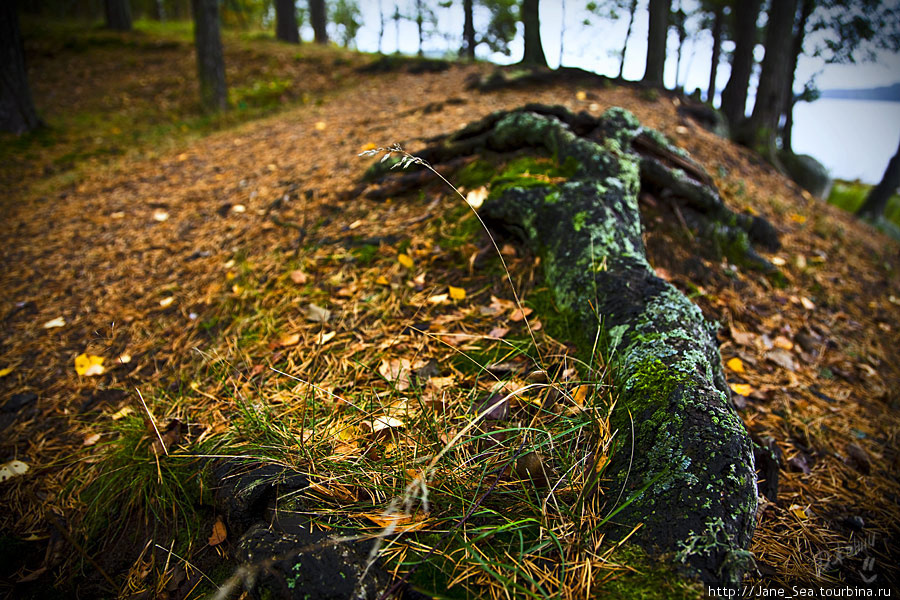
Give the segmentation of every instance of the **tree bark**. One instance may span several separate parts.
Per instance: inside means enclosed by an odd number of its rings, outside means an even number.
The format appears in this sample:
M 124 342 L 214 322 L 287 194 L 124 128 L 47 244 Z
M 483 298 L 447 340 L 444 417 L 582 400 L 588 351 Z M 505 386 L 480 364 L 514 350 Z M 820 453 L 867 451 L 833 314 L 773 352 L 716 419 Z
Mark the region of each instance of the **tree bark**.
M 622 79 L 623 75 L 626 52 L 632 31 L 634 19 L 637 7 L 637 0 L 632 0 L 629 9 L 629 18 L 625 38 L 623 44 L 620 60 L 619 69 L 617 77 L 618 79 Z
M 781 131 L 782 149 L 788 152 L 792 152 L 793 109 L 796 103 L 793 90 L 795 75 L 799 59 L 803 49 L 803 45 L 807 23 L 815 7 L 815 0 L 802 0 L 799 17 L 796 24 L 792 44 L 791 61 L 788 75 L 785 80 L 784 105 L 785 122 Z
M 796 10 L 797 0 L 779 0 L 771 3 L 765 41 L 766 49 L 753 111 L 749 119 L 736 129 L 735 140 L 757 151 L 779 168 L 776 142 L 780 119 L 784 108 L 785 81 L 789 78 L 791 48 L 793 37 L 793 27 Z
M 750 77 L 752 72 L 754 61 L 753 52 L 756 45 L 757 33 L 757 22 L 761 6 L 761 0 L 742 0 L 737 2 L 733 13 L 735 30 L 735 49 L 732 56 L 730 76 L 722 95 L 721 109 L 733 131 L 745 118 Z
M 30 131 L 41 125 L 33 103 L 27 79 L 22 38 L 20 31 L 16 2 L 0 2 L 0 66 L 0 130 L 20 134 Z
M 521 64 L 531 66 L 544 67 L 548 67 L 542 44 L 540 33 L 539 0 L 522 0 L 521 13 L 521 17 L 524 28 L 524 53 Z
M 227 94 L 223 50 L 221 42 L 219 21 L 218 4 L 217 0 L 191 0 L 194 23 L 194 33 L 200 90 L 201 104 L 205 110 L 213 112 L 227 109 Z
M 326 27 L 327 23 L 327 18 L 325 0 L 309 0 L 309 5 L 310 21 L 314 31 L 314 40 L 316 44 L 328 44 L 328 36 Z
M 132 18 L 129 0 L 105 0 L 104 4 L 105 10 L 106 24 L 106 28 L 118 31 L 130 31 L 132 28 Z
M 650 0 L 649 7 L 648 47 L 647 51 L 645 73 L 642 81 L 647 85 L 658 88 L 663 88 L 664 67 L 666 56 L 666 46 L 668 31 L 668 23 L 671 6 L 671 0 Z
M 898 147 L 898 151 L 890 160 L 882 179 L 877 186 L 870 191 L 863 204 L 856 212 L 856 216 L 877 219 L 883 215 L 889 199 L 897 191 L 900 186 L 900 147 Z
M 461 55 L 470 60 L 475 60 L 475 55 L 476 42 L 475 33 L 473 8 L 474 0 L 463 0 L 464 17 L 463 40 L 463 46 L 461 51 Z
M 712 30 L 713 43 L 710 74 L 707 92 L 707 101 L 711 106 L 714 103 L 716 91 L 716 82 L 721 52 L 721 48 L 722 34 L 724 26 L 724 4 L 718 3 L 715 7 L 714 18 Z
M 431 163 L 473 153 L 508 153 L 529 149 L 551 155 L 560 165 L 575 161 L 577 172 L 564 182 L 522 187 L 506 184 L 501 192 L 493 193 L 479 211 L 486 221 L 523 239 L 541 258 L 545 280 L 554 293 L 558 307 L 579 324 L 578 347 L 589 350 L 598 338 L 601 351 L 613 371 L 619 397 L 611 419 L 620 443 L 605 472 L 605 494 L 618 510 L 612 532 L 627 533 L 642 524 L 630 539 L 655 552 L 669 553 L 706 582 L 737 583 L 750 558 L 747 549 L 755 524 L 757 493 L 752 446 L 744 426 L 729 401 L 730 393 L 723 374 L 714 325 L 683 294 L 657 276 L 645 257 L 637 196 L 643 187 L 668 189 L 656 197 L 687 202 L 726 228 L 738 218 L 724 204 L 702 168 L 660 139 L 658 134 L 644 130 L 633 115 L 620 108 L 611 109 L 600 119 L 554 107 L 530 105 L 518 110 L 498 113 L 470 125 L 419 154 Z
M 294 0 L 275 0 L 276 24 L 276 38 L 289 43 L 300 44 L 299 31 L 296 15 L 296 9 Z

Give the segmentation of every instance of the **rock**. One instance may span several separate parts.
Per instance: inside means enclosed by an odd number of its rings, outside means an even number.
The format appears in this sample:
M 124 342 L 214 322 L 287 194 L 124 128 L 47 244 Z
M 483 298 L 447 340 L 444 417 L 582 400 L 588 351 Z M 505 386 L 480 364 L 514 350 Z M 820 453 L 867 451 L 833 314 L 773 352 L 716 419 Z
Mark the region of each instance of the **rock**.
M 214 466 L 212 473 L 215 487 L 215 504 L 217 509 L 224 517 L 230 531 L 241 532 L 263 518 L 270 502 L 274 502 L 279 491 L 283 493 L 304 488 L 309 485 L 306 476 L 276 465 L 253 463 L 247 463 L 238 459 L 228 459 Z
M 778 156 L 779 160 L 786 170 L 788 175 L 800 186 L 814 196 L 821 199 L 827 199 L 832 186 L 832 182 L 827 168 L 810 155 L 797 155 L 790 152 L 781 151 Z
M 238 542 L 237 555 L 256 574 L 251 592 L 253 598 L 296 600 L 374 600 L 381 597 L 391 585 L 392 577 L 377 564 L 369 566 L 368 550 L 371 543 L 338 541 L 322 531 L 311 531 L 307 524 L 296 524 L 292 527 L 284 527 L 278 522 L 272 529 L 262 522 L 247 530 Z

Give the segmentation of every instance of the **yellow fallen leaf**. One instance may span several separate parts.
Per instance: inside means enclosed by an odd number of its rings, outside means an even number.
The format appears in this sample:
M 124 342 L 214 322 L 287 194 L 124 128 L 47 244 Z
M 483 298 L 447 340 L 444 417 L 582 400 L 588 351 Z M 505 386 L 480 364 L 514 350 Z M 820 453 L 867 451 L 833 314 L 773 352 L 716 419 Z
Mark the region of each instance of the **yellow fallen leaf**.
M 440 304 L 446 302 L 448 299 L 448 294 L 437 294 L 427 298 L 427 302 L 434 304 Z
M 163 222 L 169 219 L 169 213 L 165 211 L 161 210 L 156 210 L 153 214 L 153 219 L 158 222 Z
M 122 364 L 126 364 L 130 363 L 132 359 L 131 355 L 124 353 L 125 354 L 121 354 L 118 358 L 118 362 Z
M 400 253 L 398 256 L 398 262 L 403 266 L 408 269 L 412 269 L 414 265 L 413 259 L 404 253 Z
M 772 263 L 777 266 L 785 266 L 787 261 L 783 258 L 778 256 L 776 256 L 771 259 Z
M 788 351 L 793 349 L 794 345 L 789 339 L 782 335 L 778 335 L 773 341 L 774 346 Z
M 8 375 L 14 371 L 15 367 L 6 367 L 2 369 L 0 369 L 0 378 L 4 377 Z
M 43 324 L 43 329 L 48 329 L 62 327 L 66 325 L 66 321 L 62 316 L 55 318 L 48 321 Z
M 805 520 L 809 518 L 803 507 L 796 504 L 792 504 L 788 509 L 796 518 L 800 520 Z
M 336 331 L 331 331 L 326 333 L 321 333 L 318 335 L 316 343 L 319 345 L 323 345 L 325 344 L 336 336 Z
M 225 525 L 220 518 L 218 518 L 213 526 L 211 534 L 208 540 L 209 546 L 215 546 L 223 542 L 227 539 L 227 531 Z
M 314 126 L 317 131 L 321 131 L 325 129 L 327 124 L 323 121 L 317 121 Z
M 103 374 L 106 370 L 103 366 L 104 358 L 102 357 L 82 353 L 75 358 L 75 369 L 78 375 L 85 376 L 94 376 Z
M 281 347 L 288 347 L 293 346 L 299 343 L 301 337 L 299 333 L 294 333 L 292 334 L 286 334 L 281 337 L 278 341 L 278 345 Z
M 129 406 L 125 406 L 110 416 L 114 420 L 120 420 L 133 412 L 133 408 Z
M 737 373 L 744 373 L 745 371 L 742 361 L 740 358 L 735 357 L 728 360 L 726 364 L 728 368 Z
M 728 385 L 734 393 L 743 396 L 749 396 L 753 391 L 752 385 L 746 384 L 735 384 L 733 383 Z
M 585 91 L 581 90 L 580 90 L 576 92 L 576 99 L 580 101 L 584 101 L 587 99 L 587 95 Z
M 572 396 L 574 402 L 579 405 L 584 405 L 588 395 L 590 391 L 590 385 L 579 385 L 575 390 Z
M 231 211 L 235 213 L 241 214 L 246 212 L 246 206 L 242 204 L 236 204 L 231 207 Z
M 448 286 L 449 288 L 449 295 L 451 299 L 458 300 L 463 300 L 466 296 L 466 289 L 452 286 Z
M 359 150 L 360 152 L 364 152 L 376 149 L 377 145 L 373 143 L 370 142 L 365 144 L 361 146 Z
M 800 301 L 805 310 L 814 310 L 815 308 L 815 304 L 807 298 L 801 295 L 800 300 Z
M 384 275 L 381 275 L 376 278 L 375 283 L 379 285 L 389 285 L 389 281 L 388 280 Z
M 174 301 L 174 297 L 170 296 L 159 301 L 159 305 L 164 308 L 170 306 Z
M 791 215 L 790 213 L 790 219 L 795 222 L 799 224 L 803 224 L 807 220 L 805 216 L 796 213 L 792 213 Z

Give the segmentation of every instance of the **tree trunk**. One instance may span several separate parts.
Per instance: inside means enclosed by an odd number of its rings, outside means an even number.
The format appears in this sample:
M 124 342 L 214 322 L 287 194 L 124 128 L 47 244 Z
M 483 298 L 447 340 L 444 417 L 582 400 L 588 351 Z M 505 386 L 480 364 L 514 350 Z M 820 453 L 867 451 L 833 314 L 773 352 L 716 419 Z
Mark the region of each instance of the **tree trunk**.
M 749 119 L 736 129 L 735 140 L 754 149 L 779 168 L 776 142 L 780 119 L 784 108 L 785 81 L 789 78 L 790 60 L 794 19 L 796 11 L 797 0 L 779 0 L 771 3 L 765 41 L 766 49 L 753 111 Z
M 530 66 L 547 67 L 547 61 L 543 50 L 540 33 L 539 0 L 522 0 L 521 13 L 521 18 L 524 28 L 524 53 L 521 64 Z
M 637 0 L 632 0 L 629 9 L 629 18 L 625 38 L 623 44 L 620 60 L 619 69 L 617 77 L 618 79 L 622 79 L 623 75 L 626 52 L 632 31 L 635 14 L 637 7 Z
M 417 56 L 422 57 L 424 56 L 423 48 L 424 34 L 424 27 L 423 0 L 416 0 L 415 4 L 416 8 L 416 16 L 415 20 L 417 27 L 418 43 L 417 52 Z
M 815 7 L 815 0 L 802 0 L 802 3 L 793 38 L 791 60 L 789 73 L 785 80 L 784 101 L 784 108 L 785 122 L 781 131 L 782 149 L 787 152 L 792 152 L 793 109 L 796 103 L 793 90 L 794 80 L 799 58 L 803 50 L 803 44 L 805 37 L 805 30 L 809 19 Z
M 227 92 L 223 52 L 220 35 L 218 4 L 217 0 L 191 0 L 194 23 L 194 33 L 200 89 L 201 103 L 205 110 L 213 112 L 227 109 Z
M 883 215 L 889 199 L 897 191 L 900 186 L 900 147 L 898 147 L 898 151 L 890 160 L 882 179 L 879 184 L 870 191 L 863 204 L 856 212 L 856 216 L 877 219 Z
M 276 38 L 289 43 L 300 44 L 299 31 L 296 15 L 296 8 L 293 0 L 275 0 L 276 26 Z
M 657 553 L 670 553 L 706 582 L 737 583 L 750 558 L 747 549 L 755 525 L 757 494 L 752 446 L 742 422 L 729 402 L 730 392 L 723 374 L 714 325 L 683 294 L 657 276 L 645 257 L 637 196 L 644 187 L 658 197 L 690 206 L 718 227 L 743 229 L 744 249 L 755 228 L 775 231 L 761 219 L 732 213 L 724 204 L 703 169 L 647 131 L 624 109 L 612 108 L 600 119 L 554 107 L 530 105 L 522 109 L 490 115 L 420 153 L 421 158 L 434 163 L 476 153 L 514 153 L 526 148 L 549 155 L 559 164 L 574 163 L 578 169 L 567 181 L 519 187 L 508 183 L 491 195 L 479 212 L 487 222 L 520 237 L 540 256 L 546 284 L 553 290 L 558 307 L 577 325 L 577 344 L 588 356 L 596 338 L 614 376 L 619 398 L 611 418 L 619 443 L 604 474 L 608 512 L 619 508 L 611 534 L 630 532 L 638 523 L 642 525 L 630 539 Z M 592 485 L 586 485 L 581 494 L 591 494 Z
M 671 0 L 649 0 L 649 16 L 648 45 L 645 72 L 642 82 L 647 85 L 658 88 L 663 88 L 664 67 L 666 56 L 666 45 L 668 30 L 668 22 L 671 5 Z
M 715 8 L 714 19 L 712 31 L 713 43 L 710 75 L 707 92 L 707 102 L 712 106 L 715 99 L 717 73 L 720 60 L 722 35 L 724 23 L 724 4 L 717 4 Z
M 132 28 L 132 21 L 131 10 L 129 0 L 105 0 L 105 6 L 106 28 L 118 31 L 130 31 Z
M 328 44 L 328 38 L 326 26 L 327 20 L 325 0 L 309 0 L 309 5 L 310 21 L 314 31 L 314 40 L 316 44 Z
M 0 130 L 20 134 L 34 129 L 41 125 L 34 106 L 28 84 L 24 56 L 23 44 L 20 31 L 16 2 L 0 2 L 0 65 Z
M 761 5 L 761 0 L 742 0 L 737 2 L 733 14 L 735 32 L 735 49 L 732 56 L 730 76 L 722 95 L 721 109 L 733 131 L 745 118 L 750 77 L 752 72 L 754 61 L 753 52 L 756 45 L 757 33 L 757 22 Z
M 463 46 L 461 51 L 461 55 L 469 60 L 475 60 L 475 50 L 476 44 L 474 22 L 473 6 L 474 0 L 463 0 L 464 19 L 463 38 Z

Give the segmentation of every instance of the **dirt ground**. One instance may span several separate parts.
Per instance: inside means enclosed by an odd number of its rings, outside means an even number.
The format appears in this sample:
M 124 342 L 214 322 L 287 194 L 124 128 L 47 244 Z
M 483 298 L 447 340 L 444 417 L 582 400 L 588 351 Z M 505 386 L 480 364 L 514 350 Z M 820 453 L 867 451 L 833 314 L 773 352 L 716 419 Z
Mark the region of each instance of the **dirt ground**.
M 630 109 L 644 125 L 660 130 L 707 168 L 731 209 L 763 215 L 778 227 L 784 248 L 768 258 L 782 267 L 788 285 L 777 288 L 761 275 L 700 258 L 673 214 L 644 197 L 646 244 L 656 271 L 696 300 L 707 316 L 720 322 L 721 349 L 739 413 L 755 439 L 779 452 L 777 500 L 762 502 L 753 550 L 763 580 L 772 584 L 798 582 L 896 584 L 900 512 L 898 435 L 900 431 L 900 248 L 897 243 L 801 191 L 751 153 L 713 135 L 677 113 L 678 101 L 664 96 L 653 99 L 632 89 L 554 85 L 483 93 L 466 90 L 466 78 L 487 66 L 455 66 L 441 73 L 357 75 L 356 83 L 331 92 L 325 99 L 189 141 L 175 150 L 115 160 L 48 188 L 32 170 L 7 187 L 2 201 L 0 389 L 3 462 L 22 460 L 30 471 L 0 484 L 2 534 L 29 546 L 30 562 L 5 571 L 9 586 L 61 563 L 51 553 L 77 554 L 58 531 L 78 528 L 85 505 L 68 492 L 89 474 L 122 409 L 142 412 L 137 390 L 168 400 L 165 416 L 192 424 L 191 437 L 215 436 L 229 427 L 213 388 L 194 389 L 184 373 L 196 372 L 203 355 L 228 354 L 251 372 L 263 353 L 283 352 L 300 368 L 317 359 L 323 380 L 341 388 L 341 356 L 361 343 L 376 345 L 409 322 L 410 313 L 385 301 L 362 329 L 337 324 L 326 346 L 318 329 L 289 313 L 298 267 L 342 315 L 368 311 L 361 298 L 379 274 L 332 259 L 353 250 L 341 241 L 352 235 L 378 239 L 377 255 L 393 260 L 400 252 L 397 240 L 412 239 L 408 255 L 418 261 L 427 254 L 418 241 L 454 199 L 437 185 L 424 188 L 423 197 L 377 202 L 347 196 L 371 162 L 356 155 L 370 145 L 385 146 L 398 140 L 413 154 L 432 136 L 452 131 L 491 112 L 537 101 L 598 115 L 612 105 Z M 225 310 L 244 310 L 253 305 L 277 315 L 251 339 L 228 340 L 228 326 L 214 324 Z M 427 275 L 425 288 L 466 281 L 466 266 L 447 259 Z M 74 360 L 81 354 L 107 357 L 99 376 L 78 375 Z M 488 303 L 487 296 L 469 292 L 471 306 Z M 261 297 L 247 295 L 252 284 L 270 290 Z M 486 323 L 468 332 L 485 334 L 497 324 Z M 282 336 L 295 330 L 301 338 L 291 344 Z

